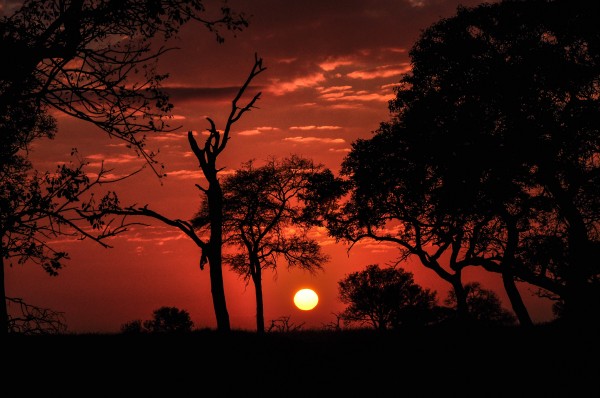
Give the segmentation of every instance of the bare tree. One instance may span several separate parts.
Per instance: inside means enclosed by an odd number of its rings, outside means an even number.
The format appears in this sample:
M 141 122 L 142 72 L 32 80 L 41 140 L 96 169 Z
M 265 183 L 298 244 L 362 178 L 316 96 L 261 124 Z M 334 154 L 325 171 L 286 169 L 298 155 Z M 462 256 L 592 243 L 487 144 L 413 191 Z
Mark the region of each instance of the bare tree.
M 231 110 L 223 130 L 218 130 L 212 118 L 207 118 L 210 125 L 208 129 L 209 134 L 202 146 L 198 144 L 191 131 L 188 132 L 188 140 L 191 148 L 207 181 L 206 187 L 196 183 L 197 188 L 204 194 L 208 220 L 208 236 L 198 234 L 192 222 L 179 219 L 173 219 L 152 210 L 146 205 L 141 207 L 131 206 L 124 208 L 115 208 L 112 213 L 124 215 L 134 215 L 150 217 L 181 230 L 201 249 L 200 266 L 202 270 L 207 262 L 209 266 L 212 298 L 217 324 L 217 330 L 225 332 L 230 331 L 231 327 L 226 302 L 223 280 L 222 264 L 223 228 L 223 193 L 218 175 L 222 169 L 217 167 L 218 156 L 222 153 L 228 143 L 233 126 L 244 114 L 252 109 L 261 96 L 261 92 L 256 93 L 244 106 L 238 104 L 254 79 L 267 68 L 263 66 L 262 59 L 255 54 L 255 60 L 251 71 L 232 102 Z
M 12 306 L 17 306 L 16 311 L 13 311 L 13 315 L 9 315 L 8 322 L 8 330 L 12 333 L 16 333 L 28 335 L 53 334 L 61 334 L 67 332 L 67 326 L 64 313 L 47 308 L 40 307 L 29 304 L 25 302 L 20 298 L 14 298 L 6 297 L 6 301 Z

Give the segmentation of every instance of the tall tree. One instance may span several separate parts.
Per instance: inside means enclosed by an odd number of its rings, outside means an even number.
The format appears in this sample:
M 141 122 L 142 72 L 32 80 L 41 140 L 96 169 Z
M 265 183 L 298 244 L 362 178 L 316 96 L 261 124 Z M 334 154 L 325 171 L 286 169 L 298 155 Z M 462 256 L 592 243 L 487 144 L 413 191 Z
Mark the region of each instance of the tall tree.
M 381 268 L 376 264 L 370 264 L 362 271 L 351 273 L 338 282 L 338 287 L 340 300 L 348 306 L 341 315 L 341 319 L 348 323 L 368 324 L 379 331 L 409 325 L 425 325 L 436 319 L 434 311 L 437 302 L 436 293 L 421 287 L 414 282 L 413 274 L 401 268 Z
M 255 78 L 267 68 L 263 66 L 262 59 L 255 54 L 254 64 L 246 80 L 233 100 L 231 109 L 223 130 L 218 130 L 212 118 L 207 118 L 210 125 L 208 129 L 208 135 L 201 147 L 193 135 L 192 131 L 188 131 L 188 140 L 191 148 L 207 181 L 207 186 L 195 185 L 203 194 L 206 213 L 208 236 L 197 232 L 192 222 L 186 220 L 172 219 L 151 209 L 146 205 L 141 207 L 131 206 L 124 208 L 116 207 L 111 211 L 115 214 L 144 216 L 156 219 L 168 225 L 178 228 L 194 241 L 197 246 L 201 249 L 200 264 L 202 270 L 208 261 L 211 285 L 211 291 L 218 331 L 227 332 L 231 329 L 224 288 L 222 264 L 223 260 L 222 251 L 223 247 L 224 203 L 223 192 L 218 174 L 222 169 L 217 166 L 218 157 L 224 150 L 229 140 L 233 126 L 244 114 L 252 109 L 261 96 L 261 92 L 256 93 L 245 105 L 239 105 L 240 101 Z
M 346 172 L 354 184 L 352 200 L 346 209 L 353 216 L 355 229 L 346 232 L 355 237 L 363 235 L 395 241 L 429 267 L 432 260 L 444 259 L 453 273 L 467 266 L 482 266 L 489 271 L 501 273 L 514 311 L 524 325 L 531 322 L 516 286 L 515 281 L 526 281 L 565 301 L 564 317 L 577 322 L 596 318 L 600 311 L 600 264 L 595 260 L 600 249 L 598 226 L 600 204 L 598 191 L 600 139 L 599 126 L 600 33 L 589 5 L 579 2 L 533 0 L 522 2 L 508 1 L 458 9 L 456 16 L 441 20 L 424 31 L 411 50 L 412 71 L 403 77 L 390 107 L 393 118 L 382 126 L 372 139 L 357 141 L 346 162 Z M 433 247 L 450 249 L 446 256 L 430 251 Z M 395 230 L 380 228 L 391 222 L 401 224 Z M 459 307 L 466 297 L 458 291 Z
M 311 225 L 304 217 L 304 199 L 309 193 L 311 183 L 318 175 L 329 172 L 310 160 L 295 156 L 280 160 L 270 159 L 264 166 L 256 167 L 253 161 L 247 162 L 235 174 L 225 178 L 222 185 L 224 197 L 223 220 L 225 243 L 237 249 L 237 253 L 225 256 L 225 261 L 229 263 L 232 269 L 254 284 L 256 303 L 256 325 L 258 333 L 265 333 L 263 294 L 262 289 L 262 272 L 266 269 L 275 269 L 280 261 L 284 260 L 289 267 L 297 267 L 315 273 L 328 258 L 321 251 L 318 242 L 308 236 Z M 210 210 L 205 204 L 192 221 L 193 225 L 201 231 L 211 226 Z

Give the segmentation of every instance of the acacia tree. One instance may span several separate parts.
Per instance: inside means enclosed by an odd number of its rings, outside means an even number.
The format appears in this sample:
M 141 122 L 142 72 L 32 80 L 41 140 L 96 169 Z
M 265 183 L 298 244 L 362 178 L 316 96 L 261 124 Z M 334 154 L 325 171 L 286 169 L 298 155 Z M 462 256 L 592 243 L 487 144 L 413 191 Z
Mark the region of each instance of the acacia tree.
M 263 293 L 262 295 L 262 272 L 266 269 L 276 269 L 278 264 L 282 259 L 289 267 L 298 267 L 313 273 L 322 268 L 322 264 L 329 258 L 321 252 L 318 242 L 308 236 L 311 225 L 303 216 L 304 205 L 303 198 L 307 195 L 313 180 L 317 175 L 329 172 L 320 165 L 316 165 L 310 160 L 295 156 L 281 160 L 271 159 L 264 166 L 256 167 L 252 161 L 246 163 L 232 175 L 225 178 L 222 185 L 223 193 L 223 228 L 226 244 L 235 248 L 239 252 L 223 257 L 234 271 L 243 276 L 246 281 L 254 283 L 256 304 L 256 324 L 258 333 L 265 333 Z M 211 226 L 210 209 L 205 204 L 191 223 L 200 231 Z
M 393 118 L 382 125 L 373 138 L 356 142 L 345 164 L 345 172 L 353 184 L 351 200 L 345 208 L 350 227 L 337 229 L 338 235 L 354 239 L 365 237 L 397 242 L 406 255 L 414 255 L 448 281 L 452 277 L 460 312 L 465 312 L 466 297 L 459 284 L 460 270 L 467 266 L 479 266 L 501 274 L 514 311 L 522 324 L 529 325 L 531 321 L 516 286 L 515 281 L 526 281 L 565 301 L 565 318 L 582 321 L 600 313 L 600 267 L 595 259 L 600 249 L 598 237 L 598 156 L 600 151 L 598 94 L 600 36 L 588 5 L 561 1 L 530 1 L 486 4 L 471 8 L 459 8 L 456 16 L 442 20 L 425 30 L 411 50 L 412 72 L 404 76 L 390 105 Z
M 381 330 L 409 325 L 425 325 L 435 320 L 436 293 L 422 288 L 414 282 L 413 274 L 400 268 L 381 268 L 376 264 L 370 264 L 362 271 L 351 273 L 338 282 L 338 287 L 340 300 L 349 306 L 339 316 L 346 323 L 370 324 L 374 329 Z
M 212 118 L 207 118 L 210 125 L 208 129 L 208 135 L 201 147 L 193 135 L 192 131 L 188 131 L 188 140 L 191 148 L 207 181 L 206 187 L 196 183 L 197 188 L 203 193 L 206 210 L 206 218 L 207 234 L 197 232 L 192 222 L 179 219 L 172 219 L 151 209 L 147 205 L 140 207 L 134 205 L 123 208 L 116 206 L 111 213 L 123 215 L 132 215 L 150 217 L 181 230 L 201 249 L 200 264 L 201 271 L 208 262 L 210 277 L 212 298 L 217 324 L 217 330 L 228 333 L 231 329 L 224 288 L 222 267 L 223 257 L 222 253 L 223 245 L 224 205 L 223 192 L 218 174 L 222 169 L 217 167 L 218 156 L 223 152 L 229 140 L 233 126 L 244 114 L 252 109 L 261 96 L 261 92 L 256 93 L 245 105 L 239 105 L 240 101 L 253 80 L 267 68 L 263 66 L 262 59 L 255 54 L 255 61 L 250 73 L 233 100 L 231 109 L 223 130 L 218 130 Z

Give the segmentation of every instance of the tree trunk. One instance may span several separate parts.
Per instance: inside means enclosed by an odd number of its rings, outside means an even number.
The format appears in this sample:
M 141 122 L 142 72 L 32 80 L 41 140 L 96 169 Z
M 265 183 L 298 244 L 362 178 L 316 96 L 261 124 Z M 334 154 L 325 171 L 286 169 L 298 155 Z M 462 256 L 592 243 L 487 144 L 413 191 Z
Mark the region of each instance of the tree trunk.
M 4 261 L 4 257 L 1 252 L 0 255 L 0 291 L 3 302 L 0 306 L 0 335 L 4 335 L 8 334 L 9 328 L 9 324 L 7 304 L 5 286 L 5 276 Z
M 462 283 L 461 278 L 461 274 L 457 272 L 453 277 L 452 284 L 455 293 L 457 309 L 456 310 L 457 321 L 462 324 L 466 324 L 469 320 L 469 314 L 467 302 L 467 294 Z
M 528 328 L 533 326 L 533 323 L 527 309 L 517 288 L 513 276 L 510 272 L 506 271 L 501 274 L 502 276 L 503 284 L 510 301 L 513 310 L 521 326 Z
M 262 288 L 262 275 L 261 270 L 260 263 L 258 259 L 250 260 L 255 263 L 251 265 L 252 273 L 252 277 L 255 287 L 256 313 L 256 317 L 257 333 L 262 335 L 265 331 L 264 314 L 264 308 Z
M 213 303 L 217 324 L 217 330 L 221 332 L 229 332 L 231 328 L 226 302 L 222 266 L 222 226 L 223 222 L 222 205 L 222 190 L 216 177 L 213 182 L 209 180 L 210 187 L 207 193 L 210 216 L 211 218 L 209 247 L 208 251 L 209 269 L 211 285 L 211 291 Z
M 507 242 L 502 262 L 502 278 L 504 287 L 510 301 L 513 310 L 521 326 L 527 328 L 532 327 L 533 323 L 516 285 L 513 272 L 511 270 L 514 264 L 515 252 L 519 242 L 519 233 L 517 226 L 516 219 L 507 213 L 505 219 L 507 228 L 508 236 Z

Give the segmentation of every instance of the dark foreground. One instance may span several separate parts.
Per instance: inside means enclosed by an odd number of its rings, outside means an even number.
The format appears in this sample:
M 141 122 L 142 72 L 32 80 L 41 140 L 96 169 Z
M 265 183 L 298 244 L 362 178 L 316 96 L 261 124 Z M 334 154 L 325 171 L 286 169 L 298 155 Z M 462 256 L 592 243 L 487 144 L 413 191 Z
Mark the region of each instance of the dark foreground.
M 210 330 L 202 330 L 183 335 L 111 335 L 97 334 L 46 336 L 10 336 L 5 341 L 2 357 L 4 364 L 2 379 L 10 385 L 14 385 L 27 396 L 166 397 L 378 397 L 386 396 L 399 397 L 476 397 L 600 397 L 600 329 L 569 330 L 541 325 L 532 330 L 487 328 L 464 329 L 437 327 L 382 333 L 371 331 L 306 331 L 260 335 L 251 332 L 235 331 L 224 335 Z

